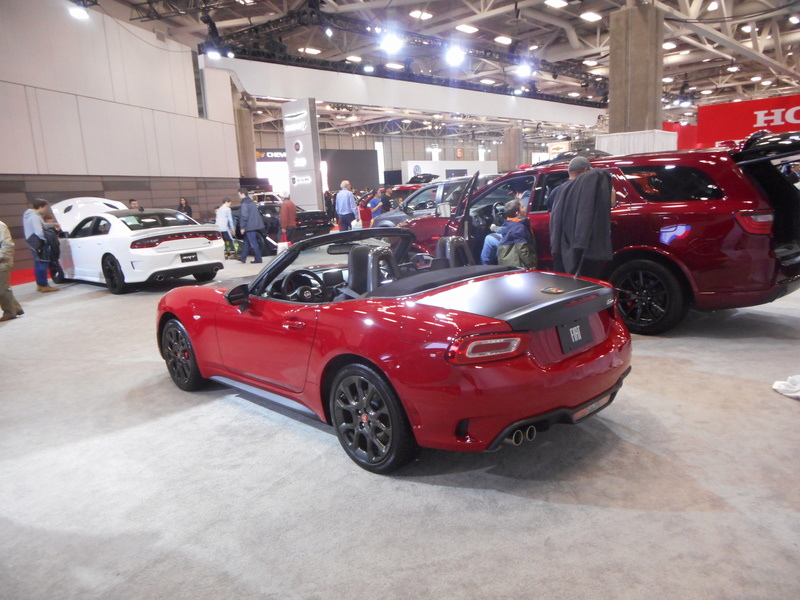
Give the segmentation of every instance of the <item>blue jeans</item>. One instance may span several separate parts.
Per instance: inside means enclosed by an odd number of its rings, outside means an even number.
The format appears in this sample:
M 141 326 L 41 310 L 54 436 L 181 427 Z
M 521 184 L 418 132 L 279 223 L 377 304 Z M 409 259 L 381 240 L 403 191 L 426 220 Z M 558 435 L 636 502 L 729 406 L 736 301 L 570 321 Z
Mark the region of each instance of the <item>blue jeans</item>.
M 245 238 L 240 259 L 242 262 L 246 262 L 247 256 L 252 248 L 255 259 L 255 262 L 260 263 L 262 260 L 261 250 L 259 245 L 256 231 L 247 231 L 245 234 Z
M 31 250 L 34 260 L 34 272 L 35 278 L 37 285 L 42 286 L 48 286 L 48 270 L 49 264 L 48 262 L 40 261 L 37 257 L 36 253 L 32 250 Z
M 355 217 L 354 213 L 347 213 L 343 214 L 339 214 L 339 231 L 347 231 L 352 229 L 352 223 Z

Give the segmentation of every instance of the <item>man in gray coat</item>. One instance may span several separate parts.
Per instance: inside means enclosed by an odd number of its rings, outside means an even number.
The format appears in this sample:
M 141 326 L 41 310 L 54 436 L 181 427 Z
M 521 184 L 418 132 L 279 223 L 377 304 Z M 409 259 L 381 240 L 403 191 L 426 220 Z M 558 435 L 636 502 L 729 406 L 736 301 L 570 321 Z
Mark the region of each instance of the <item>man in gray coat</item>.
M 574 157 L 568 167 L 570 179 L 555 190 L 550 222 L 551 248 L 555 271 L 586 277 L 599 278 L 602 272 L 603 263 L 613 257 L 611 241 L 610 211 L 613 187 L 610 172 L 604 169 L 592 169 L 586 157 Z

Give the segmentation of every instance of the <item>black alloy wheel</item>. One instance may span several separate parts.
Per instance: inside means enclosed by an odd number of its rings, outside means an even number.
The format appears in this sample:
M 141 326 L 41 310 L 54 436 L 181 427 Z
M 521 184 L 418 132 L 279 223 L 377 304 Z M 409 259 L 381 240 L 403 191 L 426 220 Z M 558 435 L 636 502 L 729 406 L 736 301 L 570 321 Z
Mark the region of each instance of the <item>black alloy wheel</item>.
M 394 391 L 382 376 L 371 368 L 360 364 L 352 364 L 339 371 L 333 382 L 330 399 L 331 417 L 336 434 L 347 455 L 359 466 L 372 473 L 387 474 L 398 469 L 412 460 L 418 451 L 418 447 L 406 415 Z
M 102 270 L 107 287 L 112 294 L 123 294 L 126 288 L 124 279 L 124 275 L 118 261 L 112 255 L 108 255 L 102 258 Z
M 49 269 L 51 278 L 55 284 L 61 284 L 65 282 L 66 278 L 63 270 L 58 260 L 52 260 L 49 265 Z
M 651 260 L 633 260 L 618 267 L 611 275 L 610 281 L 618 291 L 618 310 L 629 330 L 633 333 L 648 335 L 660 334 L 676 326 L 682 319 L 688 309 L 680 283 L 674 274 L 667 268 Z
M 205 381 L 198 368 L 194 352 L 187 332 L 183 325 L 176 319 L 170 319 L 162 330 L 161 345 L 162 353 L 169 373 L 176 386 L 185 391 L 194 391 L 202 387 Z

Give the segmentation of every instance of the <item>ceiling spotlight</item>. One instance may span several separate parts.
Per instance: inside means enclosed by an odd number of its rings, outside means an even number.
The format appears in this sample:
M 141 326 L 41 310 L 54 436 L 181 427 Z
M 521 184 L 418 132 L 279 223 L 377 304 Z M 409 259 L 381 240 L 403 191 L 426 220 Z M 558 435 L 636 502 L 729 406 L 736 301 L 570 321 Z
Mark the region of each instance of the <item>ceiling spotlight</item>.
M 670 77 L 663 77 L 662 80 L 662 82 L 667 83 L 672 83 L 674 80 L 674 78 Z
M 718 1 L 714 0 L 709 4 L 707 11 L 711 12 L 716 11 L 719 7 Z
M 321 53 L 321 50 L 316 48 L 310 47 L 306 47 L 304 48 L 299 48 L 298 51 L 302 53 L 305 53 L 311 55 L 316 55 Z
M 598 62 L 598 61 L 590 59 L 587 59 L 583 61 L 584 66 L 585 65 L 591 67 L 597 66 Z
M 456 25 L 455 29 L 464 33 L 471 34 L 476 33 L 479 29 L 475 27 L 467 24 L 462 24 L 457 26 Z
M 683 50 L 678 53 L 681 55 L 688 55 L 691 51 L 687 49 L 688 50 Z
M 707 90 L 702 90 L 700 93 L 704 95 L 709 95 L 713 93 L 713 90 L 711 90 L 705 89 Z
M 325 29 L 325 33 L 327 37 L 332 37 L 333 35 L 333 30 L 329 27 Z
M 530 51 L 534 51 L 540 48 L 538 44 L 533 44 L 528 47 L 529 52 Z
M 520 88 L 515 88 L 513 92 L 514 95 L 521 95 L 523 92 L 524 91 Z
M 448 49 L 445 55 L 445 60 L 448 65 L 455 67 L 461 65 L 464 61 L 465 55 L 464 51 L 457 47 L 453 46 Z
M 374 71 L 374 66 L 368 64 L 363 67 L 363 71 L 366 73 L 373 73 Z
M 665 42 L 662 44 L 662 48 L 666 50 L 672 50 L 676 48 L 678 46 L 673 42 Z
M 395 70 L 400 70 L 404 69 L 404 65 L 403 64 L 395 63 L 386 63 L 385 67 L 388 69 Z
M 762 84 L 760 85 L 768 86 L 772 84 L 773 83 L 769 80 L 764 80 L 760 82 Z
M 741 27 L 741 31 L 745 33 L 751 33 L 752 31 L 752 26 L 748 25 L 745 25 Z
M 401 123 L 408 124 L 412 123 L 412 120 L 410 119 L 403 119 Z
M 728 67 L 727 66 L 727 71 L 730 72 L 734 73 L 739 71 L 740 69 L 741 68 L 733 64 Z
M 427 20 L 432 18 L 432 14 L 424 11 L 418 10 L 413 11 L 408 14 L 413 18 L 421 20 Z
M 800 23 L 800 16 L 796 15 L 793 15 L 789 17 L 789 20 L 791 23 L 796 25 L 796 24 Z
M 590 11 L 591 12 L 585 12 L 580 15 L 581 19 L 590 22 L 594 22 L 598 21 L 602 19 L 601 15 Z
M 567 94 L 569 95 L 568 96 L 575 98 L 580 96 L 580 93 L 578 92 L 571 92 Z
M 487 78 L 485 78 L 480 80 L 480 83 L 487 85 L 493 85 L 496 83 L 495 80 Z
M 80 20 L 89 20 L 89 14 L 86 8 L 82 6 L 71 6 L 68 10 L 69 14 L 74 18 Z
M 750 80 L 754 82 L 757 82 L 762 80 L 762 77 L 757 75 L 750 78 Z
M 510 38 L 506 36 L 501 35 L 494 38 L 494 41 L 499 44 L 505 45 L 509 45 L 514 41 Z
M 217 60 L 221 58 L 221 55 L 219 51 L 213 49 L 206 52 L 206 56 L 210 59 Z
M 564 0 L 545 0 L 545 4 L 553 8 L 562 8 L 566 6 L 567 6 L 568 2 Z
M 385 36 L 381 41 L 380 48 L 389 54 L 395 54 L 401 49 L 403 45 L 403 41 L 397 35 L 390 33 Z
M 227 57 L 230 58 L 234 58 L 235 55 L 233 51 L 232 50 L 228 50 L 226 54 Z
M 527 63 L 521 63 L 516 69 L 516 74 L 520 77 L 525 78 L 530 77 L 533 71 L 531 65 Z
M 359 63 L 363 60 L 360 56 L 351 55 L 353 56 L 347 56 L 345 60 L 348 62 Z

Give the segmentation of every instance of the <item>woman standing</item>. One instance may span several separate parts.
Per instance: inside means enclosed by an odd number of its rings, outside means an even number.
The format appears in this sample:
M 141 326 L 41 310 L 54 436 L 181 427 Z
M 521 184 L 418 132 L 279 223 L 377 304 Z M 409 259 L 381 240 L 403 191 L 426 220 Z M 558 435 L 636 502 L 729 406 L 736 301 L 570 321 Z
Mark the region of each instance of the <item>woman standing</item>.
M 181 197 L 179 200 L 179 205 L 177 208 L 178 211 L 183 213 L 192 218 L 192 208 L 185 197 Z

